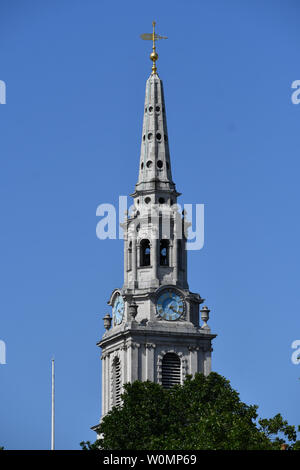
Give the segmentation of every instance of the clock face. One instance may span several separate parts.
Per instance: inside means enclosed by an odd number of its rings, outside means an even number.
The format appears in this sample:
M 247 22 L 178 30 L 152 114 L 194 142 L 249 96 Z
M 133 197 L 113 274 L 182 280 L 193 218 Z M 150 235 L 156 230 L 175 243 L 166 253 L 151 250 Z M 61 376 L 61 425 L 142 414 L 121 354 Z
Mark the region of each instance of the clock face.
M 113 316 L 114 325 L 118 325 L 122 323 L 124 312 L 124 302 L 123 298 L 120 294 L 118 295 L 117 295 L 114 301 L 113 308 L 112 312 Z
M 178 320 L 183 314 L 184 310 L 184 301 L 181 295 L 179 295 L 175 290 L 169 289 L 162 292 L 158 298 L 156 308 L 158 314 L 162 319 L 170 321 Z

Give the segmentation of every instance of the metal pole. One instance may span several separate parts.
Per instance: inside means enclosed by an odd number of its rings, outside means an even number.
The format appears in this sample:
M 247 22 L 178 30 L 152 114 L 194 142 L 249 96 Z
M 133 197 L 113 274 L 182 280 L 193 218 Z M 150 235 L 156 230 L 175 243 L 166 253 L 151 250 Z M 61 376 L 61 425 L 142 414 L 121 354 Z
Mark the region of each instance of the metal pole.
M 51 450 L 54 450 L 55 446 L 55 440 L 54 442 L 55 434 L 55 376 L 54 371 L 55 373 L 54 364 L 54 359 L 52 359 L 52 398 L 51 417 Z

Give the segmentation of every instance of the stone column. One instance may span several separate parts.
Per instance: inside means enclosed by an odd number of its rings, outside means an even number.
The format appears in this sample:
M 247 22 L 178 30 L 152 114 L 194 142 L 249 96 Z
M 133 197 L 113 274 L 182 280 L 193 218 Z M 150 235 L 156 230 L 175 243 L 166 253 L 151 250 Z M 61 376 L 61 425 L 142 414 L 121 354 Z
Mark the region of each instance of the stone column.
M 204 370 L 205 354 L 203 350 L 204 349 L 200 347 L 198 353 L 198 358 L 197 371 L 204 374 Z
M 126 346 L 127 347 L 126 352 L 124 352 L 127 356 L 127 378 L 126 382 L 131 382 L 131 368 L 132 370 L 131 354 L 132 352 L 131 343 L 127 343 Z
M 212 348 L 211 348 L 204 350 L 204 375 L 207 376 L 211 371 L 211 354 Z
M 127 360 L 126 362 L 127 356 L 126 352 L 127 350 L 127 346 L 125 345 L 124 344 L 121 348 L 121 373 L 122 389 L 122 393 L 124 385 L 127 381 Z
M 184 277 L 185 282 L 187 282 L 187 259 L 186 240 L 184 237 L 182 241 L 183 246 L 182 249 L 183 263 Z
M 131 383 L 139 379 L 138 375 L 139 355 L 139 350 L 140 344 L 130 341 L 127 345 L 127 381 Z
M 137 242 L 135 236 L 132 241 L 132 261 L 133 279 L 134 287 L 136 286 L 137 278 Z
M 170 239 L 169 246 L 169 266 L 173 267 L 173 248 L 174 244 L 172 240 L 173 239 Z
M 105 414 L 107 414 L 110 409 L 110 378 L 111 380 L 110 373 L 110 362 L 111 362 L 109 353 L 108 355 L 107 353 L 105 356 L 105 368 L 106 372 L 105 383 Z
M 173 249 L 173 258 L 174 276 L 174 280 L 177 284 L 178 278 L 178 241 L 176 237 L 177 235 L 176 231 L 174 234 Z
M 101 407 L 102 411 L 102 416 L 106 415 L 105 414 L 105 385 L 106 369 L 106 365 L 105 356 L 103 353 L 101 357 L 102 365 L 102 388 L 102 403 Z
M 128 242 L 127 238 L 124 238 L 124 284 L 127 285 L 128 283 Z
M 158 252 L 157 248 L 158 244 L 158 241 L 155 235 L 151 243 L 151 257 L 150 262 L 152 266 L 153 272 L 153 278 L 156 279 L 157 279 L 157 272 L 158 256 Z
M 151 380 L 149 381 L 155 382 L 154 369 L 155 371 L 154 362 L 155 344 L 151 343 L 147 343 L 145 344 L 146 352 L 146 380 Z
M 140 244 L 141 240 L 137 240 L 136 243 L 136 266 L 139 267 L 141 266 L 141 257 Z
M 190 346 L 189 349 L 189 372 L 187 373 L 194 375 L 198 370 L 198 350 L 200 349 L 195 346 Z

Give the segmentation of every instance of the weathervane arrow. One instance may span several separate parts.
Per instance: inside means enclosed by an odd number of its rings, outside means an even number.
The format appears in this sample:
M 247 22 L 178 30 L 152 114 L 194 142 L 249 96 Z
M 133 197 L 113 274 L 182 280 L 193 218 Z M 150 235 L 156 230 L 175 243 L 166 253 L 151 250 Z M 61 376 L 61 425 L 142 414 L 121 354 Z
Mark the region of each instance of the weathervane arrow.
M 160 39 L 167 39 L 167 37 L 158 35 L 155 32 L 155 27 L 156 23 L 154 20 L 152 24 L 153 26 L 153 30 L 152 34 L 150 33 L 145 33 L 141 35 L 140 34 L 141 39 L 146 40 L 152 40 L 153 42 L 152 52 L 150 55 L 150 59 L 151 59 L 153 63 L 152 70 L 152 74 L 156 74 L 157 72 L 156 62 L 158 59 L 158 55 L 156 51 L 156 45 L 155 41 L 159 40 Z

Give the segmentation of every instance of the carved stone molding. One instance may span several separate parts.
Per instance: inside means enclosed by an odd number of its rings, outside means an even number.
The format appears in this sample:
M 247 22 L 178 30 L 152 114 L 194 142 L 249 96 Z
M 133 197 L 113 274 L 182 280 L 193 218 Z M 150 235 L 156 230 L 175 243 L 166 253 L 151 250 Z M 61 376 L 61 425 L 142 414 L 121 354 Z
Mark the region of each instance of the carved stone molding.
M 110 356 L 110 353 L 108 352 L 104 352 L 100 357 L 101 360 L 103 360 Z
M 130 339 L 126 344 L 127 348 L 133 348 L 131 349 L 140 348 L 140 344 L 132 341 Z

